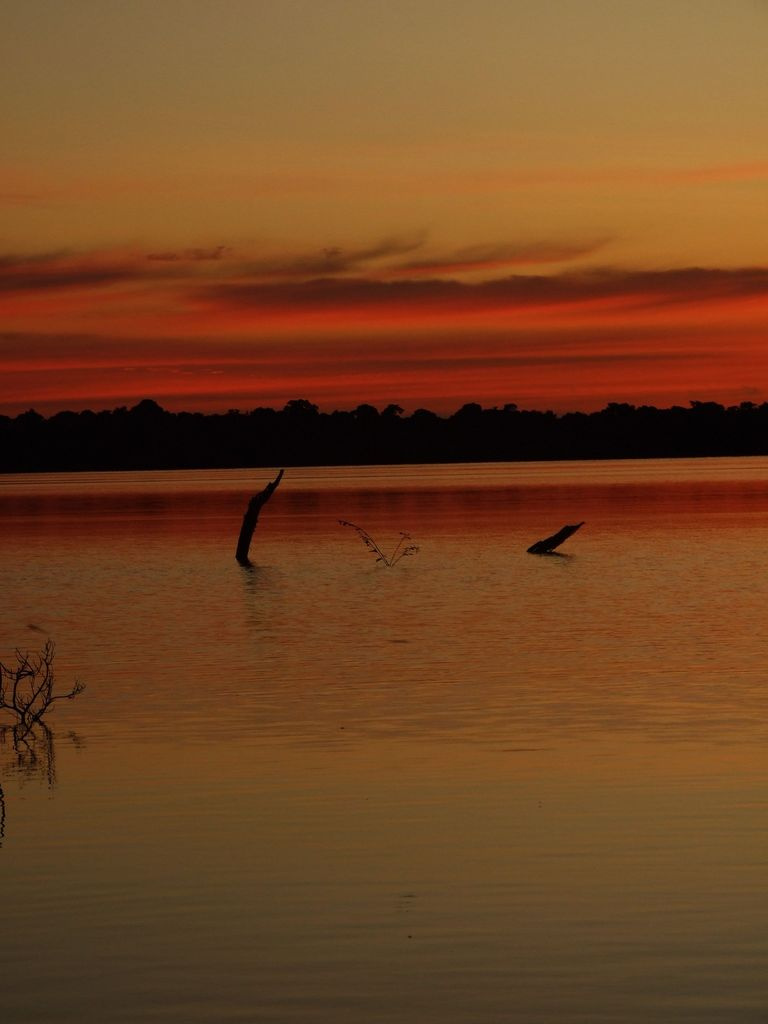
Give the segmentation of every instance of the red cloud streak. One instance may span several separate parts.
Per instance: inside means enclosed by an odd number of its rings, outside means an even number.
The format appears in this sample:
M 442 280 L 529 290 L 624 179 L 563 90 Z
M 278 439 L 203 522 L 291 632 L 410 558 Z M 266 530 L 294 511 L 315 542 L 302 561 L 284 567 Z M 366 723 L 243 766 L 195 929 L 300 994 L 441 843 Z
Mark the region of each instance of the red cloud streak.
M 131 403 L 150 396 L 173 408 L 247 408 L 303 396 L 326 406 L 352 406 L 364 401 L 449 411 L 466 401 L 496 404 L 512 401 L 538 407 L 589 409 L 613 400 L 665 404 L 706 396 L 730 403 L 748 397 L 763 400 L 768 393 L 768 270 L 761 268 L 626 271 L 610 269 L 543 275 L 516 274 L 477 282 L 425 275 L 427 269 L 449 273 L 515 257 L 512 247 L 475 247 L 429 263 L 414 261 L 410 277 L 401 257 L 421 243 L 406 238 L 344 254 L 332 249 L 319 259 L 328 272 L 322 277 L 300 278 L 300 271 L 316 273 L 319 260 L 237 260 L 222 247 L 202 247 L 163 261 L 129 254 L 82 257 L 62 255 L 0 259 L 0 410 L 8 415 L 32 406 L 44 411 Z M 358 274 L 361 264 L 384 260 L 377 273 Z

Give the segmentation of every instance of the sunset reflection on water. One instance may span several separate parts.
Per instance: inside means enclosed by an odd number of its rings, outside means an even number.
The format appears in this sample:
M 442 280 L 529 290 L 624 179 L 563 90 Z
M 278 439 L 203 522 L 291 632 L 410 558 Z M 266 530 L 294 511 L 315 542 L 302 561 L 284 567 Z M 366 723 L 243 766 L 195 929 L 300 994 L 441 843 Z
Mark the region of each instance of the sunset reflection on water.
M 0 659 L 15 646 L 34 647 L 42 631 L 56 637 L 61 681 L 79 676 L 89 689 L 49 718 L 56 754 L 56 786 L 41 772 L 20 777 L 3 760 L 6 1001 L 12 1021 L 139 1020 L 400 1021 L 754 1021 L 763 1014 L 768 704 L 765 694 L 768 512 L 768 459 L 291 470 L 261 516 L 247 570 L 233 560 L 244 503 L 275 474 L 270 470 L 4 478 L 0 483 L 0 546 L 14 597 L 1 608 Z M 407 529 L 421 550 L 388 570 L 337 519 L 359 522 L 385 547 Z M 553 559 L 525 554 L 532 541 L 582 518 L 586 524 Z M 43 963 L 34 955 L 43 934 L 50 955 Z

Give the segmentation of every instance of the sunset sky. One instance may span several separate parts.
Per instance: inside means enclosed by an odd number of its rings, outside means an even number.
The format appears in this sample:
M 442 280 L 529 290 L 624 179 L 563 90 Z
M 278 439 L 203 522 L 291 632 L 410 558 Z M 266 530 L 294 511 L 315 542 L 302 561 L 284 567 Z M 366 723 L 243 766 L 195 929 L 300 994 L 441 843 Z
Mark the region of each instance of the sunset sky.
M 662 404 L 768 401 L 768 1 L 755 0 L 203 0 L 6 0 L 0 42 L 0 413 L 114 407 L 152 398 L 171 410 L 243 410 L 305 397 L 327 410 L 367 403 L 449 412 L 470 401 L 563 411 L 598 409 L 610 401 Z

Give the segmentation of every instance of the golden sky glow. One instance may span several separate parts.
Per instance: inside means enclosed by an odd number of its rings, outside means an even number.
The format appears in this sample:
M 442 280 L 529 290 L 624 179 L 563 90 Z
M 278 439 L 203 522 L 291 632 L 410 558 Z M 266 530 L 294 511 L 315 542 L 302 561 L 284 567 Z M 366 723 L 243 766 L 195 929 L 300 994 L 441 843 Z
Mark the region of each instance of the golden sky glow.
M 170 408 L 247 408 L 305 397 L 326 408 L 388 403 L 450 411 L 467 401 L 585 410 L 616 401 L 686 404 L 690 398 L 730 402 L 768 400 L 768 262 L 768 147 L 767 4 L 757 0 L 651 0 L 643 4 L 612 0 L 474 0 L 247 0 L 70 0 L 65 4 L 30 0 L 6 5 L 0 51 L 3 152 L 0 181 L 0 412 L 112 406 L 151 397 Z

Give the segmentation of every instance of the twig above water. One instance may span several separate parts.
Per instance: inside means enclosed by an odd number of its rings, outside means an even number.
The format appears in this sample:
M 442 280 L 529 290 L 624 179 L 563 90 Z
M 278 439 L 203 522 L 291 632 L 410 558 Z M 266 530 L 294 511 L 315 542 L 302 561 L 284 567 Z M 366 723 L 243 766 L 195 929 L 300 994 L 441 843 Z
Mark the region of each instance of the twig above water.
M 349 521 L 340 519 L 339 524 L 346 527 L 350 527 L 356 531 L 365 545 L 376 557 L 376 561 L 390 567 L 394 565 L 404 557 L 413 555 L 419 551 L 417 544 L 409 543 L 412 539 L 410 534 L 404 531 L 400 531 L 400 538 L 391 555 L 387 556 L 370 534 L 363 528 Z

